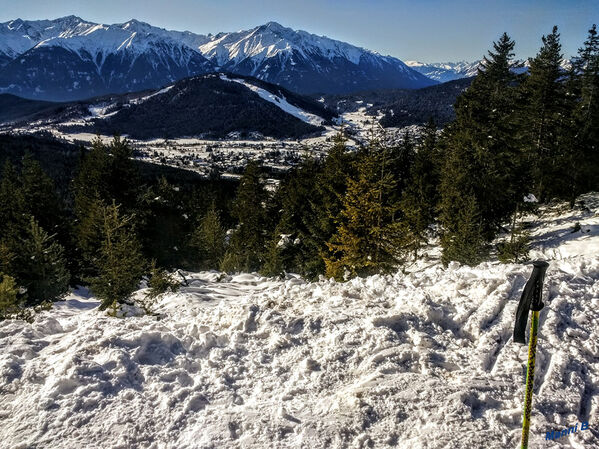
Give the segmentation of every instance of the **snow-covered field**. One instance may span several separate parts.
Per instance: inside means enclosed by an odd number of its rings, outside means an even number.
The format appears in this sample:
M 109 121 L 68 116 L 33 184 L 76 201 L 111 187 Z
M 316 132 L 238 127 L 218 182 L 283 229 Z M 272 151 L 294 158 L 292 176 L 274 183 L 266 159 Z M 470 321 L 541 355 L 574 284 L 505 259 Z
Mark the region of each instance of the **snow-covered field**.
M 0 448 L 355 448 L 364 447 L 435 448 L 518 448 L 527 348 L 511 340 L 518 298 L 532 266 L 485 263 L 473 268 L 453 264 L 445 269 L 433 259 L 391 276 L 376 276 L 339 283 L 327 280 L 310 283 L 292 275 L 285 280 L 266 279 L 254 274 L 186 273 L 190 285 L 162 299 L 157 308 L 161 318 L 147 316 L 117 319 L 96 310 L 97 302 L 80 290 L 29 324 L 7 321 L 0 324 Z M 548 209 L 533 223 L 534 255 L 550 260 L 545 289 L 546 308 L 542 309 L 530 448 L 552 447 L 591 448 L 599 445 L 599 195 L 585 196 L 586 209 Z M 592 428 L 546 443 L 544 433 L 574 425 L 587 420 Z M 570 233 L 578 221 L 582 231 Z

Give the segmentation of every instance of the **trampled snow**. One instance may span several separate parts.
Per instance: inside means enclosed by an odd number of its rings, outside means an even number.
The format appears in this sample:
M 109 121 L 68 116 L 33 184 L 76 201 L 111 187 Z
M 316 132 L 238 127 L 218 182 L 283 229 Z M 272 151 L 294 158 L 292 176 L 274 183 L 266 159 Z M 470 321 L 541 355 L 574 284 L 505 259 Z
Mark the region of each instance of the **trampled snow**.
M 433 257 L 393 275 L 376 276 L 339 283 L 328 280 L 310 283 L 290 274 L 285 280 L 268 279 L 255 274 L 185 273 L 188 285 L 162 299 L 157 307 L 158 317 L 112 318 L 96 309 L 98 302 L 79 289 L 31 324 L 13 321 L 0 322 L 0 447 L 5 448 L 327 448 L 399 447 L 404 448 L 518 448 L 528 348 L 511 340 L 517 303 L 532 266 L 489 262 L 472 268 L 451 263 L 446 269 Z M 598 447 L 599 379 L 599 195 L 588 195 L 574 211 L 561 206 L 546 208 L 532 221 L 533 255 L 549 259 L 539 337 L 530 447 Z M 592 428 L 545 443 L 545 432 L 565 428 L 587 420 Z

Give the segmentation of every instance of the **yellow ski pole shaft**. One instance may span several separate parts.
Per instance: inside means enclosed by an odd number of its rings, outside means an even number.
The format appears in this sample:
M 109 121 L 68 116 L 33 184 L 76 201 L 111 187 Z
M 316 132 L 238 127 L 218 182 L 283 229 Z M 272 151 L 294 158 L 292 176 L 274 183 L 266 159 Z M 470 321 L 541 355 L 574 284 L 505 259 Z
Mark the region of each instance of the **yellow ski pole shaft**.
M 525 394 L 521 445 L 521 449 L 528 449 L 528 441 L 530 425 L 530 419 L 532 403 L 534 378 L 536 351 L 539 316 L 539 311 L 533 311 L 531 321 L 531 328 L 529 342 L 528 359 Z

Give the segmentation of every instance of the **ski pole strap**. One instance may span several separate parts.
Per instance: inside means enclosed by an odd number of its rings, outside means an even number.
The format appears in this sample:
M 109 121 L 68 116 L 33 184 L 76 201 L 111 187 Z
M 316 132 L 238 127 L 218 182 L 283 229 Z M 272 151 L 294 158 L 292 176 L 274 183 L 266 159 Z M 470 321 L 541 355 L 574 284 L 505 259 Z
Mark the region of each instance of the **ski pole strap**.
M 535 261 L 533 264 L 533 271 L 524 288 L 517 310 L 513 338 L 515 342 L 526 344 L 525 333 L 529 310 L 536 311 L 540 311 L 544 306 L 542 299 L 542 293 L 543 283 L 546 271 L 549 264 L 544 261 Z
M 522 432 L 521 449 L 527 449 L 530 425 L 530 419 L 532 404 L 535 365 L 538 328 L 539 320 L 539 310 L 533 310 L 531 321 L 531 329 L 529 343 L 528 360 L 524 406 Z

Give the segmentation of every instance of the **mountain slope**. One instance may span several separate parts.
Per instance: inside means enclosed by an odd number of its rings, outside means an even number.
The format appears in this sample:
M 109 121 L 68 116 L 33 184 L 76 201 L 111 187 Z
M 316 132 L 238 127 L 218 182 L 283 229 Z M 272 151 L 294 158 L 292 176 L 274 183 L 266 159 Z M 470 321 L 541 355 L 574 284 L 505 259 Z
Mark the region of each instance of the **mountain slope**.
M 81 99 L 109 93 L 121 93 L 159 87 L 186 77 L 220 70 L 254 77 L 278 84 L 298 93 L 319 92 L 341 93 L 378 88 L 418 88 L 436 83 L 394 58 L 385 56 L 338 41 L 285 27 L 273 22 L 245 31 L 204 36 L 188 32 L 168 31 L 133 19 L 123 24 L 103 25 L 85 21 L 77 17 L 71 16 L 55 20 L 25 21 L 20 19 L 0 24 L 0 92 L 11 93 L 24 97 L 59 101 Z
M 393 275 L 373 276 L 340 284 L 326 279 L 310 283 L 292 275 L 283 280 L 262 278 L 256 274 L 186 273 L 187 282 L 178 293 L 165 295 L 156 306 L 158 315 L 117 319 L 97 310 L 99 302 L 85 290 L 77 290 L 64 301 L 37 315 L 34 323 L 0 321 L 0 439 L 8 447 L 49 447 L 60 449 L 79 447 L 274 448 L 353 448 L 502 449 L 519 447 L 527 347 L 511 341 L 518 299 L 532 266 L 486 262 L 475 267 L 429 263 Z M 586 194 L 584 208 L 560 205 L 532 221 L 533 256 L 549 260 L 538 341 L 530 447 L 575 448 L 597 447 L 599 408 L 599 294 L 599 197 Z M 545 433 L 578 424 L 579 431 L 546 444 Z M 591 429 L 581 430 L 580 422 L 589 422 Z M 582 229 L 571 233 L 577 221 Z M 147 290 L 136 292 L 139 299 Z
M 18 121 L 12 125 L 26 129 L 31 125 L 41 129 L 50 127 L 72 133 L 84 132 L 111 135 L 116 133 L 139 139 L 202 136 L 208 138 L 224 138 L 232 132 L 244 137 L 254 133 L 277 138 L 295 138 L 324 130 L 321 125 L 329 122 L 336 116 L 318 102 L 291 92 L 281 87 L 249 77 L 222 73 L 201 75 L 181 80 L 164 88 L 127 94 L 98 97 L 90 100 L 61 104 L 32 114 L 25 120 Z M 20 100 L 27 103 L 31 100 Z
M 57 103 L 24 99 L 10 94 L 0 94 L 0 123 L 2 123 L 26 118 L 41 111 L 52 109 L 58 107 Z
M 249 75 L 281 85 L 299 93 L 344 93 L 377 88 L 416 88 L 434 84 L 434 82 L 407 67 L 402 61 L 325 37 L 286 28 L 275 22 L 270 22 L 251 30 L 234 33 L 222 33 L 212 37 L 210 41 L 199 47 L 202 54 L 223 69 L 235 73 Z

